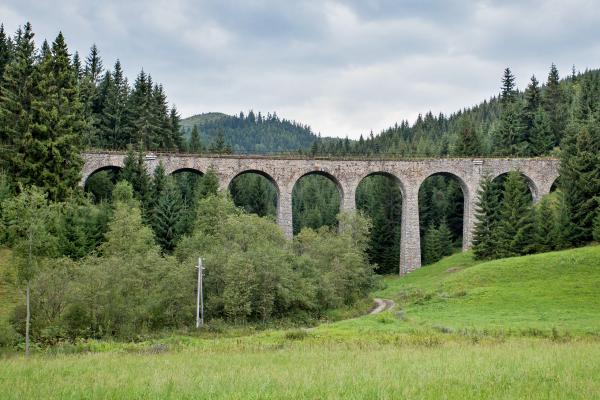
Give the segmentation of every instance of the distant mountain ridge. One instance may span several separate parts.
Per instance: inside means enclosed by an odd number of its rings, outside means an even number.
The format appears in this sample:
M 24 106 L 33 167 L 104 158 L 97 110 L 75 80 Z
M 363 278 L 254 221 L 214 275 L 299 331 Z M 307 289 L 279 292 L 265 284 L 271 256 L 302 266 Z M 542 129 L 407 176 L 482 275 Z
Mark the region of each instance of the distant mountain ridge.
M 220 133 L 232 148 L 234 153 L 247 152 L 260 154 L 267 153 L 296 151 L 309 149 L 318 138 L 308 125 L 304 125 L 297 122 L 279 118 L 275 113 L 264 115 L 250 111 L 246 114 L 242 113 L 236 116 L 215 112 L 203 113 L 182 119 L 181 124 L 185 140 L 190 138 L 192 130 L 196 127 L 203 145 L 207 146 L 215 142 Z

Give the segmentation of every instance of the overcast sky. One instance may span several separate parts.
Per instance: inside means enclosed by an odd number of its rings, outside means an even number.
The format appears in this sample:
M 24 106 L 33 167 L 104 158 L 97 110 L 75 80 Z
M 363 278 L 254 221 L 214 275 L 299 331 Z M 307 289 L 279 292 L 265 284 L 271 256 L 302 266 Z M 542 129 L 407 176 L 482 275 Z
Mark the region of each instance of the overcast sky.
M 580 70 L 600 67 L 600 2 L 596 0 L 520 1 L 397 0 L 315 1 L 230 1 L 154 0 L 138 1 L 118 0 L 86 1 L 0 0 L 0 18 L 7 31 L 13 32 L 26 21 L 32 22 L 38 44 L 46 37 L 51 41 L 61 29 L 71 49 L 86 55 L 91 44 L 96 43 L 106 66 L 111 67 L 119 57 L 131 81 L 142 67 L 164 85 L 170 102 L 176 105 L 183 117 L 210 111 L 237 113 L 241 110 L 276 111 L 280 116 L 306 123 L 325 136 L 356 137 L 371 130 L 376 133 L 402 119 L 414 120 L 418 114 L 429 111 L 449 113 L 497 94 L 503 69 L 509 65 L 516 75 L 519 87 L 523 89 L 532 73 L 545 82 L 549 64 L 556 63 L 562 76 L 569 74 L 573 64 Z

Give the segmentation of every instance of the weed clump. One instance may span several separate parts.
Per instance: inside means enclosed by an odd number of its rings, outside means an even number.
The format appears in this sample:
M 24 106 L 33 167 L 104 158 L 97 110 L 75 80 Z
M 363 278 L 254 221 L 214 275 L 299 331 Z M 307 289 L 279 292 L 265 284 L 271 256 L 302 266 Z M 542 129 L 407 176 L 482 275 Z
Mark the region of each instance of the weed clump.
M 300 329 L 297 329 L 285 332 L 284 337 L 286 340 L 297 341 L 303 340 L 309 337 L 309 335 L 307 331 Z

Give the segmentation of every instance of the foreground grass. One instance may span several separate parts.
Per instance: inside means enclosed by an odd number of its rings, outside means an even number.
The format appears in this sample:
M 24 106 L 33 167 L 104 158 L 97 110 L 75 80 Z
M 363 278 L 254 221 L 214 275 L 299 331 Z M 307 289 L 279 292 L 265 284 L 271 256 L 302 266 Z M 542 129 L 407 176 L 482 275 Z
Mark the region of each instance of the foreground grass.
M 270 330 L 259 332 L 205 332 L 197 336 L 172 336 L 140 343 L 84 342 L 49 348 L 27 360 L 16 354 L 6 354 L 0 360 L 0 398 L 5 399 L 41 398 L 56 399 L 98 398 L 103 399 L 177 399 L 352 398 L 395 399 L 399 398 L 446 399 L 484 398 L 505 399 L 528 398 L 600 399 L 600 288 L 600 246 L 480 263 L 476 263 L 468 253 L 455 255 L 403 277 L 389 277 L 373 296 L 395 299 L 397 307 L 385 313 L 326 324 L 307 330 Z
M 198 347 L 158 354 L 132 353 L 97 353 L 68 356 L 38 356 L 26 362 L 19 358 L 4 359 L 0 365 L 0 385 L 3 399 L 45 398 L 56 399 L 98 398 L 105 399 L 236 399 L 301 398 L 392 399 L 407 398 L 438 399 L 493 398 L 497 399 L 540 398 L 593 399 L 600 393 L 600 346 L 596 343 L 553 343 L 546 340 L 520 339 L 502 343 L 472 344 L 451 342 L 437 345 L 385 344 L 365 343 L 361 345 L 294 343 L 248 348 L 234 346 L 227 350 Z

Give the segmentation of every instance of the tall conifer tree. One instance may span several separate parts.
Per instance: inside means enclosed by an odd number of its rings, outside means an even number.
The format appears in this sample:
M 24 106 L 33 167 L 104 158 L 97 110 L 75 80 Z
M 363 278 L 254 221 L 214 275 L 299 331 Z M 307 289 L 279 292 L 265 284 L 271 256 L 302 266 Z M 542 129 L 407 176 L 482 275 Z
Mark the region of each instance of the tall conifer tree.
M 183 232 L 184 225 L 182 220 L 183 216 L 183 207 L 181 195 L 171 177 L 165 181 L 165 185 L 160 194 L 157 203 L 153 208 L 152 215 L 151 224 L 158 242 L 164 252 L 169 253 L 173 251 L 177 243 Z
M 538 204 L 535 211 L 535 233 L 534 246 L 536 252 L 548 252 L 555 248 L 557 242 L 556 237 L 557 228 L 556 225 L 556 216 L 549 199 L 546 195 Z
M 80 152 L 81 141 L 85 125 L 82 105 L 80 101 L 75 71 L 70 62 L 70 56 L 63 36 L 60 32 L 52 44 L 50 56 L 46 55 L 36 69 L 36 91 L 38 95 L 32 102 L 32 143 L 23 156 L 29 167 L 24 171 L 36 185 L 45 189 L 51 199 L 58 200 L 64 199 L 79 184 L 80 172 L 83 162 Z
M 576 246 L 592 240 L 592 222 L 598 207 L 596 199 L 600 194 L 600 127 L 597 120 L 592 117 L 586 123 L 573 126 L 563 142 L 560 167 L 561 187 L 565 199 L 567 211 L 570 215 L 572 224 L 572 236 L 570 242 Z
M 476 220 L 473 235 L 473 251 L 477 259 L 490 259 L 494 257 L 496 245 L 496 232 L 500 217 L 500 192 L 497 183 L 487 174 L 481 182 L 477 195 L 477 206 L 475 216 Z
M 515 78 L 508 67 L 504 72 L 500 101 L 501 107 L 501 113 L 495 136 L 495 153 L 501 155 L 523 155 L 527 152 L 526 145 L 523 135 L 523 128 L 521 110 L 518 100 L 517 93 L 515 86 Z
M 129 87 L 125 77 L 119 60 L 117 60 L 113 69 L 111 83 L 108 88 L 104 105 L 101 116 L 101 127 L 102 135 L 107 147 L 111 148 L 122 149 L 133 143 L 131 138 L 130 113 L 128 106 Z
M 12 55 L 12 43 L 9 37 L 6 35 L 3 24 L 0 24 L 0 88 L 2 83 L 4 72 L 11 59 Z
M 497 227 L 497 241 L 496 254 L 500 257 L 509 257 L 531 253 L 533 250 L 533 237 L 535 230 L 533 208 L 528 188 L 524 178 L 518 171 L 512 171 L 508 173 L 505 183 L 500 212 L 500 220 Z
M 31 179 L 25 171 L 30 168 L 26 165 L 31 161 L 21 156 L 30 148 L 32 141 L 32 135 L 31 131 L 32 119 L 31 103 L 36 96 L 35 71 L 35 45 L 33 40 L 34 34 L 30 23 L 26 23 L 23 30 L 19 29 L 15 39 L 14 51 L 10 62 L 5 68 L 2 84 L 0 88 L 0 141 L 8 145 L 0 148 L 0 157 L 1 167 L 8 172 L 16 182 L 26 185 L 31 183 Z
M 554 62 L 550 68 L 545 90 L 543 94 L 543 102 L 544 108 L 550 120 L 550 129 L 553 134 L 553 145 L 559 145 L 565 133 L 567 118 L 567 113 L 564 96 L 564 93 L 560 85 L 560 80 L 559 73 Z

